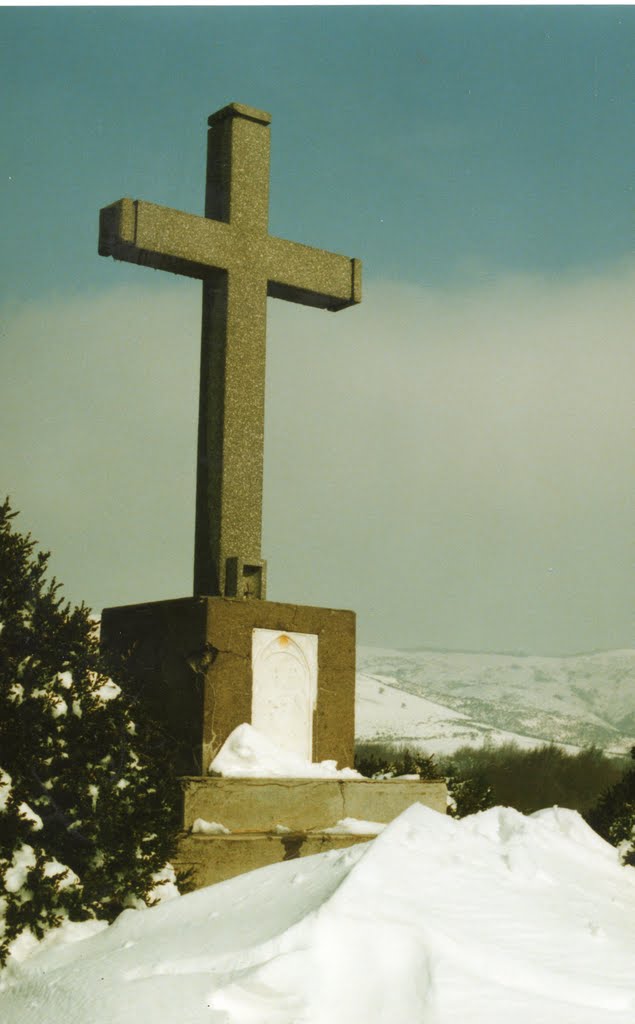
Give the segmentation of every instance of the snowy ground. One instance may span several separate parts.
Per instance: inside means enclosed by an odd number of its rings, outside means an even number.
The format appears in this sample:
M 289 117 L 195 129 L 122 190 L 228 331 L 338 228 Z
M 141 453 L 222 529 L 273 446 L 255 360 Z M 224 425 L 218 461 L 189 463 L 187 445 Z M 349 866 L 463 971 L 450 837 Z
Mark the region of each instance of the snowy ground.
M 632 1024 L 635 1017 L 635 869 L 619 866 L 616 851 L 596 836 L 575 812 L 553 809 L 528 817 L 500 807 L 457 821 L 415 804 L 369 844 L 275 865 L 174 900 L 151 910 L 127 911 L 108 929 L 97 924 L 68 927 L 0 974 L 0 1020 L 5 1024 L 278 1024 L 454 1024 Z

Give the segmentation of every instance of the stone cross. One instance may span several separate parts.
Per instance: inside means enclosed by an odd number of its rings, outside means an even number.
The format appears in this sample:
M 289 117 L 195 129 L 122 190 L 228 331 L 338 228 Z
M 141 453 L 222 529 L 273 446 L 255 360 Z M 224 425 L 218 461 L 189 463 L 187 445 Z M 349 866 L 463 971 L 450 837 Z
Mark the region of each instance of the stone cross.
M 203 291 L 194 574 L 194 595 L 265 598 L 265 564 L 261 557 L 262 494 L 266 328 L 266 298 L 270 296 L 333 311 L 361 302 L 361 261 L 268 235 L 270 115 L 234 102 L 209 117 L 205 214 L 204 218 L 139 200 L 122 199 L 100 211 L 99 254 L 203 280 Z

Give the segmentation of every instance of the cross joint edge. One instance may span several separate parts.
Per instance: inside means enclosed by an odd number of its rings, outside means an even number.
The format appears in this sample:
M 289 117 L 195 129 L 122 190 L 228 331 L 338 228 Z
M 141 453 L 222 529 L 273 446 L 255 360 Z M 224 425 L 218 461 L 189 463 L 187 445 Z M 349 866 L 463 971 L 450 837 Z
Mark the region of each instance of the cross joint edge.
M 270 114 L 240 103 L 231 103 L 208 116 L 208 123 L 209 126 L 231 117 L 241 117 L 261 124 L 267 126 L 271 123 L 272 118 Z

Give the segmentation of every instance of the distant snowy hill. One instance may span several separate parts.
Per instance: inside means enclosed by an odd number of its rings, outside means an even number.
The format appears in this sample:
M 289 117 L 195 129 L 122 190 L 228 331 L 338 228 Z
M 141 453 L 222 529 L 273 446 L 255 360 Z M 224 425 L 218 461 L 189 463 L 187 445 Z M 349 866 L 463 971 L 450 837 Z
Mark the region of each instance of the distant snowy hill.
M 626 753 L 635 743 L 635 650 L 620 650 L 563 657 L 544 657 L 500 654 L 450 653 L 423 650 L 403 651 L 358 647 L 356 729 L 358 739 L 380 738 L 419 744 L 431 753 L 450 753 L 462 745 L 480 746 L 488 740 L 496 744 L 513 740 L 525 748 L 552 741 L 574 748 L 596 745 L 607 752 Z

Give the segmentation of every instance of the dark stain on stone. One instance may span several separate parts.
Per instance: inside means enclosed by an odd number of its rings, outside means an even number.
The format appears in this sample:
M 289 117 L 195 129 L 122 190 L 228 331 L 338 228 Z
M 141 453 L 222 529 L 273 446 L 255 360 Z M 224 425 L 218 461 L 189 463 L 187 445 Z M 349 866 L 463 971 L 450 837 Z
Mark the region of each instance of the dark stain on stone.
M 186 662 L 195 674 L 200 675 L 205 675 L 209 669 L 214 664 L 219 652 L 213 645 L 206 643 L 201 650 L 194 652 L 186 657 Z
M 300 833 L 293 833 L 295 834 L 284 835 L 280 837 L 285 851 L 283 861 L 295 859 L 300 856 L 300 851 L 306 837 Z

